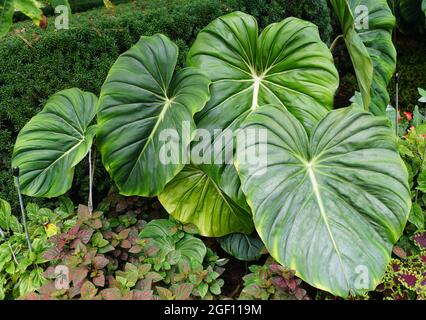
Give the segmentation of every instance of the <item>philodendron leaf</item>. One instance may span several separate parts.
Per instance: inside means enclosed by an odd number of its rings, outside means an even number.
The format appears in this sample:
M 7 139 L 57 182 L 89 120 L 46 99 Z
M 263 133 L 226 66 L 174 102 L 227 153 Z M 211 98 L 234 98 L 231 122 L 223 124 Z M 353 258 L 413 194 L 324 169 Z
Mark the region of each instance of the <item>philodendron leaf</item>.
M 176 219 L 184 223 L 191 223 L 197 226 L 201 235 L 213 237 L 219 237 L 234 232 L 250 233 L 253 229 L 252 217 L 248 208 L 241 207 L 221 190 L 213 179 L 205 172 L 198 167 L 188 165 L 168 184 L 163 192 L 159 194 L 159 200 L 166 210 Z
M 89 126 L 95 115 L 95 106 L 98 98 L 93 94 L 74 88 L 61 91 L 50 97 L 42 111 L 31 119 L 19 133 L 13 152 L 12 167 L 20 167 L 20 181 L 23 194 L 36 197 L 56 197 L 62 195 L 71 188 L 74 172 L 74 167 L 85 157 L 92 145 L 93 138 L 96 133 L 96 125 Z
M 11 27 L 13 23 L 14 6 L 13 4 L 14 0 L 0 0 L 0 37 L 4 36 L 8 32 Z
M 363 99 L 365 109 L 376 115 L 385 115 L 387 106 L 390 99 L 387 91 L 387 87 L 396 67 L 396 52 L 392 40 L 392 31 L 395 24 L 395 19 L 388 5 L 387 0 L 330 0 L 333 7 L 338 17 L 342 27 L 344 39 L 353 64 Z
M 206 246 L 204 244 L 201 240 L 191 235 L 186 234 L 176 245 L 176 250 L 180 251 L 181 257 L 191 261 L 191 259 L 194 259 L 200 263 L 202 263 L 207 252 Z
M 234 233 L 217 239 L 222 249 L 234 257 L 239 260 L 246 261 L 257 261 L 262 255 L 267 253 L 264 245 L 262 241 L 256 234 L 248 235 L 243 234 L 239 233 Z
M 381 280 L 391 256 L 392 247 L 401 235 L 407 220 L 411 203 L 407 171 L 397 151 L 393 131 L 388 126 L 384 117 L 376 117 L 353 107 L 332 111 L 318 124 L 309 136 L 299 121 L 287 111 L 277 106 L 268 105 L 259 109 L 247 118 L 243 125 L 243 130 L 267 128 L 268 134 L 265 170 L 260 174 L 246 163 L 237 161 L 236 164 L 248 202 L 252 209 L 256 229 L 271 255 L 282 264 L 297 272 L 298 276 L 314 286 L 345 298 L 350 294 L 359 294 L 375 288 Z M 242 147 L 238 146 L 240 153 L 259 146 L 253 141 Z
M 104 165 L 116 183 L 122 195 L 154 196 L 162 191 L 164 187 L 183 167 L 186 162 L 186 148 L 192 139 L 196 128 L 192 116 L 202 109 L 209 97 L 209 80 L 202 72 L 194 68 L 186 68 L 175 72 L 179 48 L 163 35 L 155 35 L 151 37 L 142 37 L 137 44 L 119 57 L 111 69 L 102 88 L 97 116 L 99 125 L 98 141 Z M 169 153 L 173 155 L 171 159 L 167 158 L 166 146 L 168 137 Z M 168 130 L 173 130 L 174 134 L 168 135 Z
M 312 128 L 326 113 L 332 107 L 334 94 L 338 85 L 338 75 L 330 51 L 320 38 L 317 27 L 312 23 L 295 18 L 287 18 L 281 22 L 268 25 L 259 36 L 256 18 L 241 12 L 234 12 L 214 20 L 200 32 L 188 55 L 187 64 L 204 69 L 212 81 L 211 98 L 207 105 L 196 117 L 197 126 L 212 130 L 217 129 L 234 128 L 252 111 L 260 105 L 271 103 L 283 105 L 302 122 L 307 129 Z
M 426 17 L 426 0 L 423 0 L 422 3 L 422 10 Z
M 335 91 L 338 85 L 338 76 L 330 51 L 320 38 L 317 27 L 312 23 L 295 18 L 289 18 L 266 27 L 260 35 L 255 18 L 242 12 L 234 12 L 215 20 L 200 32 L 188 55 L 187 64 L 204 70 L 212 81 L 211 98 L 204 109 L 195 116 L 197 127 L 210 133 L 215 142 L 207 145 L 204 153 L 209 160 L 195 163 L 197 170 L 191 168 L 174 179 L 159 198 L 163 205 L 178 219 L 196 224 L 205 236 L 220 236 L 235 232 L 250 233 L 252 229 L 250 220 L 246 222 L 249 212 L 232 159 L 234 148 L 232 136 L 238 129 L 243 120 L 260 105 L 266 103 L 276 103 L 286 108 L 302 121 L 307 129 L 312 128 L 331 108 Z M 202 204 L 207 197 L 214 205 Z M 176 189 L 190 191 L 186 194 Z M 182 198 L 193 203 L 183 203 Z
M 43 12 L 40 8 L 40 4 L 35 0 L 14 0 L 15 9 L 18 11 L 22 12 L 24 14 L 32 20 L 34 24 L 39 25 L 41 21 L 43 16 Z

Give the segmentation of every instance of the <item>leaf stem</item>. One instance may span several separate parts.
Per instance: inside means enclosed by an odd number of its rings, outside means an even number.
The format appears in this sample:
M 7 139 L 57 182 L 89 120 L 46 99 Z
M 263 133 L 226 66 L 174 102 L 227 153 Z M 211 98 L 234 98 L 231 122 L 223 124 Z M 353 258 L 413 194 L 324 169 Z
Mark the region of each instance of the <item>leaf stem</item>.
M 93 181 L 93 169 L 95 168 L 92 168 L 92 151 L 90 147 L 88 155 L 89 163 L 89 193 L 88 206 L 90 215 L 92 215 L 93 209 L 93 197 L 92 193 Z
M 330 51 L 333 52 L 337 44 L 339 39 L 343 38 L 343 34 L 340 34 L 340 35 L 336 37 L 330 47 Z
M 22 218 L 22 223 L 24 226 L 25 236 L 27 241 L 28 247 L 30 252 L 32 252 L 32 247 L 29 234 L 24 207 L 21 191 L 20 181 L 19 172 L 19 168 L 15 168 L 16 170 L 15 176 L 20 206 Z

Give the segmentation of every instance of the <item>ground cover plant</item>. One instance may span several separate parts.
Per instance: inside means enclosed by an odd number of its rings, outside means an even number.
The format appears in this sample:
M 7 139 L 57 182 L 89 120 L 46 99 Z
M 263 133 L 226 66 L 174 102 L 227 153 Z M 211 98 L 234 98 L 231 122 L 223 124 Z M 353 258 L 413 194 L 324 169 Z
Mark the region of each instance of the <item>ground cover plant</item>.
M 420 106 L 400 117 L 392 107 L 388 87 L 396 68 L 396 51 L 391 38 L 396 19 L 386 1 L 361 1 L 370 12 L 368 28 L 359 28 L 357 17 L 359 1 L 330 0 L 330 4 L 340 25 L 340 33 L 329 47 L 322 39 L 315 24 L 293 16 L 260 28 L 254 16 L 238 10 L 216 18 L 198 32 L 183 66 L 179 65 L 179 47 L 165 34 L 144 35 L 129 49 L 119 56 L 107 74 L 99 95 L 76 88 L 62 90 L 49 97 L 42 110 L 23 127 L 16 139 L 11 160 L 18 192 L 30 197 L 57 198 L 72 189 L 76 165 L 82 163 L 88 170 L 88 205 L 78 205 L 77 214 L 72 203 L 66 202 L 68 214 L 57 221 L 50 215 L 41 224 L 40 243 L 27 247 L 34 267 L 19 269 L 33 284 L 25 286 L 14 276 L 16 260 L 11 238 L 21 233 L 6 201 L 2 206 L 3 228 L 4 271 L 12 276 L 3 280 L 5 288 L 21 288 L 7 295 L 27 299 L 225 299 L 228 259 L 220 259 L 216 251 L 247 263 L 242 285 L 230 294 L 231 299 L 278 299 L 345 298 L 424 299 L 425 141 L 424 89 L 419 88 Z M 358 87 L 344 108 L 335 108 L 335 95 L 340 82 L 332 51 L 338 41 L 345 43 Z M 96 165 L 103 165 L 122 199 L 116 203 L 108 199 L 98 205 L 93 201 L 93 177 Z M 164 210 L 159 216 L 131 208 L 138 200 L 153 201 Z M 66 271 L 66 286 L 60 288 L 59 271 Z M 32 241 L 23 234 L 20 241 Z M 29 229 L 23 218 L 23 230 Z

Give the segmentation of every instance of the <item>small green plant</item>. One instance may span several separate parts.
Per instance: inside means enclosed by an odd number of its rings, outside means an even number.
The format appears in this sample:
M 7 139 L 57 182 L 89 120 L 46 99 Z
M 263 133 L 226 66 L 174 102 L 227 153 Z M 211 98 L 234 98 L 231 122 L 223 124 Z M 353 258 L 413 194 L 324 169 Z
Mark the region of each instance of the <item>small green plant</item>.
M 28 204 L 26 210 L 28 217 L 29 234 L 32 247 L 32 253 L 28 248 L 23 226 L 12 213 L 10 205 L 5 201 L 0 199 L 0 290 L 0 300 L 5 299 L 13 299 L 32 291 L 43 285 L 47 281 L 43 274 L 47 259 L 43 256 L 50 246 L 48 239 L 68 224 L 72 223 L 72 220 L 67 220 L 74 211 L 69 199 L 64 198 L 60 200 L 60 205 L 55 211 L 45 208 L 40 208 L 35 204 Z
M 309 300 L 306 290 L 301 287 L 302 280 L 296 277 L 294 271 L 288 269 L 280 265 L 271 258 L 273 257 L 269 257 L 263 266 L 255 265 L 250 265 L 249 270 L 253 272 L 243 277 L 244 287 L 240 295 L 239 299 L 250 300 L 270 300 Z
M 193 234 L 198 230 L 190 225 L 183 225 L 176 221 L 163 219 L 154 220 L 149 223 L 138 219 L 136 214 L 131 212 L 107 218 L 99 210 L 90 215 L 88 207 L 79 205 L 77 222 L 68 231 L 51 237 L 50 241 L 54 245 L 42 256 L 51 263 L 44 275 L 49 280 L 40 288 L 21 297 L 27 299 L 102 299 L 107 300 L 130 299 L 142 300 L 151 299 L 210 299 L 220 295 L 223 282 L 219 277 L 224 270 L 221 266 L 228 261 L 220 259 L 197 238 Z M 67 288 L 57 288 L 58 274 L 54 272 L 57 266 L 65 267 L 69 275 Z

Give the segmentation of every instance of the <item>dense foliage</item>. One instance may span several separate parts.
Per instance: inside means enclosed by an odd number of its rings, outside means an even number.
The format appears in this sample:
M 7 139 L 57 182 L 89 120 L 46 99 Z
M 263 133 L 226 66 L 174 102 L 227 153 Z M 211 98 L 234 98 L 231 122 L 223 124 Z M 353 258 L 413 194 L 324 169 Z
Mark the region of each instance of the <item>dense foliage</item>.
M 426 176 L 426 117 L 421 107 L 426 101 L 426 91 L 418 87 L 419 105 L 402 117 L 391 105 L 388 86 L 396 68 L 396 52 L 392 37 L 395 19 L 386 1 L 361 1 L 374 14 L 368 17 L 371 28 L 360 28 L 357 21 L 358 1 L 329 0 L 342 32 L 329 48 L 312 22 L 292 17 L 268 25 L 249 14 L 232 9 L 245 4 L 235 0 L 231 3 L 219 2 L 215 12 L 234 11 L 214 19 L 205 26 L 179 37 L 174 27 L 171 38 L 148 27 L 136 43 L 115 60 L 96 94 L 74 88 L 59 91 L 48 98 L 42 110 L 23 126 L 16 138 L 11 161 L 18 191 L 27 196 L 55 198 L 72 190 L 76 167 L 88 165 L 88 206 L 78 205 L 78 211 L 67 197 L 61 199 L 57 210 L 41 209 L 35 204 L 27 206 L 28 224 L 21 200 L 21 223 L 16 219 L 8 203 L 0 199 L 1 265 L 1 298 L 47 299 L 221 299 L 225 259 L 220 259 L 210 247 L 212 242 L 199 237 L 217 237 L 214 246 L 243 261 L 263 261 L 263 254 L 270 254 L 264 265 L 253 264 L 244 278 L 240 299 L 309 299 L 308 291 L 318 292 L 316 298 L 348 298 L 421 299 L 425 298 L 424 247 Z M 338 39 L 343 39 L 353 68 L 358 90 L 345 108 L 335 109 L 335 94 L 341 81 L 332 54 Z M 109 198 L 93 210 L 93 181 L 96 164 L 104 167 L 121 195 L 119 201 Z M 139 197 L 157 197 L 165 211 L 158 215 L 131 209 L 132 205 L 151 200 Z M 176 1 L 158 8 L 146 7 L 141 18 L 167 10 L 175 16 L 185 2 Z M 32 49 L 22 30 L 14 33 Z M 263 17 L 264 8 L 260 6 L 251 9 Z M 231 295 L 238 296 L 239 287 Z
M 138 41 L 141 35 L 149 35 L 160 32 L 169 36 L 179 47 L 178 65 L 182 67 L 187 52 L 197 33 L 213 19 L 232 10 L 243 10 L 263 19 L 265 25 L 288 16 L 302 17 L 311 21 L 320 26 L 322 39 L 330 42 L 331 35 L 330 18 L 327 10 L 322 10 L 326 1 L 273 1 L 274 5 L 267 1 L 258 1 L 259 5 L 246 4 L 242 1 L 229 0 L 225 1 L 181 0 L 167 1 L 161 0 L 149 1 L 139 0 L 128 4 L 118 5 L 113 11 L 105 9 L 94 10 L 86 13 L 73 15 L 70 21 L 70 30 L 55 31 L 53 18 L 48 18 L 49 24 L 45 31 L 29 23 L 16 24 L 11 34 L 0 40 L 0 109 L 0 197 L 7 199 L 11 204 L 16 204 L 16 196 L 9 170 L 13 142 L 19 131 L 29 119 L 39 111 L 51 95 L 63 89 L 74 87 L 98 94 L 110 68 L 118 56 Z M 73 197 L 80 199 L 85 196 L 87 187 L 86 173 L 84 168 L 79 168 L 74 182 Z M 107 176 L 98 170 L 98 178 L 95 187 L 95 194 L 99 194 L 99 201 L 106 190 Z M 103 167 L 98 163 L 97 168 Z

